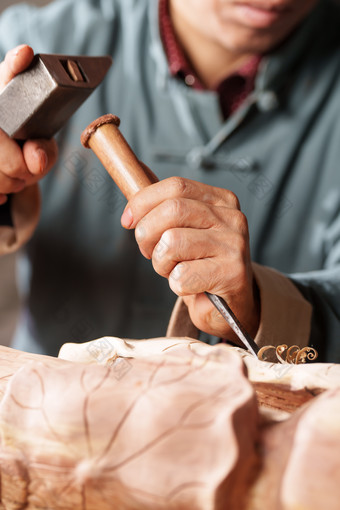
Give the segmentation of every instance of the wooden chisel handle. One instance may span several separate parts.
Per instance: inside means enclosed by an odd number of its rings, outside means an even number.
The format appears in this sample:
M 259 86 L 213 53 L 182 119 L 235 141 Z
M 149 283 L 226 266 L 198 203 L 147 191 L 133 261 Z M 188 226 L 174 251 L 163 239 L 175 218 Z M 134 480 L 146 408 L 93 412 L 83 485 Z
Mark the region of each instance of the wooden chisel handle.
M 81 136 L 81 141 L 84 146 L 92 149 L 117 185 L 128 200 L 136 193 L 140 190 L 159 180 L 146 165 L 139 161 L 131 148 L 119 129 L 120 119 L 116 116 L 111 114 L 107 114 L 93 121 L 84 131 Z

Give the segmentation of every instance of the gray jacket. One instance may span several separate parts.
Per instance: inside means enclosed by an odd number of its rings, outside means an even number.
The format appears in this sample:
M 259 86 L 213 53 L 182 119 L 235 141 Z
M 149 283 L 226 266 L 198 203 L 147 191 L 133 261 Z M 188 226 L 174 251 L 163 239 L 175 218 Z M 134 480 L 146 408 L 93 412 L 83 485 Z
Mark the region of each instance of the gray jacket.
M 61 343 L 112 335 L 128 338 L 145 338 L 163 335 L 175 300 L 166 281 L 154 273 L 151 264 L 139 254 L 132 233 L 121 229 L 120 216 L 126 202 L 93 154 L 80 146 L 79 136 L 83 129 L 99 115 L 111 112 L 121 117 L 123 132 L 138 155 L 161 179 L 171 175 L 178 175 L 230 189 L 238 195 L 242 209 L 248 217 L 253 261 L 287 274 L 313 308 L 310 343 L 318 349 L 322 360 L 340 362 L 340 9 L 328 1 L 323 0 L 293 36 L 273 54 L 263 59 L 254 91 L 240 109 L 225 122 L 222 118 L 216 93 L 193 90 L 170 76 L 158 29 L 157 0 L 57 0 L 43 9 L 22 5 L 9 8 L 0 18 L 0 51 L 3 56 L 6 50 L 22 42 L 30 43 L 36 52 L 100 55 L 113 55 L 114 64 L 105 81 L 59 134 L 60 156 L 58 166 L 42 181 L 42 211 L 39 225 L 22 258 L 19 275 L 26 303 L 14 345 L 26 350 L 56 353 Z

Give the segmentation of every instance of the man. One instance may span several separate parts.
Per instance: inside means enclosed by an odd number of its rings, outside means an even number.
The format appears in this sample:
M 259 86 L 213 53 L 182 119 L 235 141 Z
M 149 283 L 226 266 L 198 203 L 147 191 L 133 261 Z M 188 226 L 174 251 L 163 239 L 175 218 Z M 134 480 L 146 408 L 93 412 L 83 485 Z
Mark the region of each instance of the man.
M 10 10 L 0 18 L 0 41 L 3 52 L 25 40 L 38 52 L 112 54 L 114 67 L 99 91 L 81 109 L 59 136 L 59 163 L 41 183 L 42 209 L 39 224 L 27 248 L 30 269 L 23 275 L 28 293 L 27 309 L 16 336 L 14 347 L 55 353 L 59 342 L 88 339 L 108 334 L 136 338 L 162 335 L 173 301 L 167 287 L 137 251 L 129 230 L 136 229 L 136 238 L 143 255 L 152 259 L 154 270 L 168 279 L 173 292 L 183 297 L 195 327 L 213 337 L 237 340 L 203 294 L 204 290 L 223 296 L 259 345 L 283 343 L 316 346 L 323 360 L 340 360 L 339 325 L 340 252 L 338 143 L 339 67 L 337 55 L 340 43 L 338 34 L 339 8 L 326 0 L 273 1 L 187 0 L 89 1 L 81 0 L 71 3 L 60 0 L 41 10 L 25 7 Z M 122 216 L 123 231 L 118 223 L 124 202 L 93 156 L 79 149 L 79 133 L 93 118 L 111 111 L 122 118 L 122 130 L 139 157 L 154 170 L 162 181 L 139 193 L 129 203 Z M 26 142 L 22 151 L 2 133 L 1 191 L 3 203 L 11 192 L 12 220 L 21 239 L 8 238 L 12 247 L 23 241 L 38 214 L 35 182 L 49 172 L 57 156 L 54 141 Z M 0 72 L 3 85 L 30 62 L 33 52 L 25 45 L 8 54 Z M 13 228 L 7 225 L 7 234 L 13 237 Z

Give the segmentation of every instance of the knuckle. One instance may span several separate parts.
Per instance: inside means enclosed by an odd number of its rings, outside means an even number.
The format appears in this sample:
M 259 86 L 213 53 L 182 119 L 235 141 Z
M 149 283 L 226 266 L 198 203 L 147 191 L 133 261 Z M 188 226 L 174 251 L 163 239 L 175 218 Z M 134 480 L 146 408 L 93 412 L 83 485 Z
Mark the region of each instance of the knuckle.
M 185 296 L 195 294 L 202 292 L 208 288 L 209 284 L 208 280 L 206 275 L 202 274 L 202 271 L 197 271 L 193 265 L 189 262 L 179 262 L 171 273 L 171 287 L 177 295 L 181 296 Z
M 169 252 L 174 249 L 174 248 L 177 244 L 180 237 L 179 232 L 175 229 L 170 229 L 166 231 L 165 231 L 162 236 L 161 238 L 163 243 L 167 246 L 167 251 Z
M 166 276 L 166 272 L 164 268 L 164 263 L 162 263 L 162 258 L 159 258 L 155 252 L 155 250 L 152 257 L 152 265 L 155 272 L 161 276 Z
M 187 269 L 186 264 L 182 263 L 178 263 L 175 267 L 171 273 L 171 279 L 170 283 L 172 290 L 173 290 L 179 295 L 183 295 L 185 292 L 185 282 L 187 278 Z
M 225 190 L 227 191 L 227 198 L 228 202 L 232 208 L 239 210 L 240 210 L 240 203 L 238 198 L 236 194 L 229 190 Z
M 174 280 L 173 278 L 170 285 L 171 287 L 171 288 L 178 296 L 182 296 L 186 294 L 184 290 L 184 286 L 182 281 L 178 279 Z
M 160 275 L 164 277 L 168 277 L 173 268 L 175 263 L 172 259 L 172 258 L 167 255 L 167 253 L 162 251 L 162 248 L 158 250 L 158 247 L 156 247 L 152 255 L 152 264 L 155 271 Z
M 183 196 L 185 195 L 188 188 L 188 181 L 184 178 L 178 176 L 174 176 L 170 178 L 169 177 L 169 181 L 173 191 L 174 196 Z
M 161 237 L 159 241 L 155 247 L 153 255 L 155 259 L 155 261 L 160 262 L 160 261 L 167 262 L 174 259 L 174 248 L 176 245 L 176 235 L 173 231 L 169 230 L 164 232 Z
M 235 210 L 232 216 L 232 219 L 234 230 L 242 235 L 246 237 L 248 236 L 248 221 L 246 215 L 239 210 Z
M 155 247 L 153 253 L 153 259 L 158 266 L 161 261 L 163 261 L 169 258 L 169 246 L 167 241 L 163 239 L 163 235 Z
M 146 226 L 143 221 L 140 221 L 135 230 L 135 237 L 138 244 L 139 242 L 139 244 L 146 240 L 147 236 L 147 230 Z

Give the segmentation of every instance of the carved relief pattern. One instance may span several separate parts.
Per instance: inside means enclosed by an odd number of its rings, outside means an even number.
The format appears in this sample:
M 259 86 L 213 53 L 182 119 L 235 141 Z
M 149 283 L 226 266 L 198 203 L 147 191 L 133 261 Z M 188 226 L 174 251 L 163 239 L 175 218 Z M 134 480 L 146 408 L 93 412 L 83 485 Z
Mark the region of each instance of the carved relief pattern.
M 7 484 L 2 491 L 2 503 L 11 508 L 18 483 L 24 488 L 22 501 L 29 500 L 28 508 L 82 509 L 157 508 L 170 509 L 174 508 L 212 509 L 221 484 L 241 461 L 249 468 L 254 457 L 257 409 L 254 391 L 245 375 L 243 364 L 236 359 L 222 375 L 208 358 L 197 359 L 191 354 L 186 363 L 175 363 L 162 359 L 157 362 L 134 360 L 133 367 L 122 379 L 118 380 L 112 367 L 77 365 L 72 366 L 51 367 L 46 363 L 30 363 L 17 372 L 10 382 L 0 407 L 1 453 L 1 476 L 6 478 Z M 15 469 L 19 473 L 9 486 L 8 478 Z M 235 415 L 242 423 L 237 431 L 234 427 Z M 233 492 L 231 487 L 227 499 L 233 500 Z M 250 414 L 252 420 L 241 420 Z M 240 382 L 236 385 L 231 383 L 236 379 Z
M 178 510 L 294 510 L 301 507 L 310 510 L 338 510 L 340 461 L 340 365 L 287 363 L 287 358 L 296 359 L 298 351 L 294 348 L 278 350 L 285 363 L 272 363 L 259 360 L 243 350 L 222 345 L 213 347 L 186 339 L 155 339 L 145 342 L 110 338 L 64 349 L 64 358 L 83 360 L 77 362 L 26 354 L 0 346 L 0 432 L 1 510 Z M 105 353 L 97 351 L 103 345 Z

